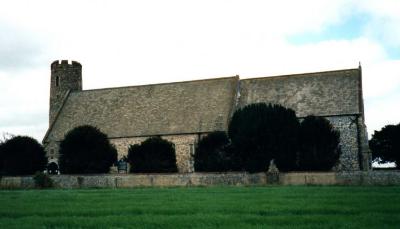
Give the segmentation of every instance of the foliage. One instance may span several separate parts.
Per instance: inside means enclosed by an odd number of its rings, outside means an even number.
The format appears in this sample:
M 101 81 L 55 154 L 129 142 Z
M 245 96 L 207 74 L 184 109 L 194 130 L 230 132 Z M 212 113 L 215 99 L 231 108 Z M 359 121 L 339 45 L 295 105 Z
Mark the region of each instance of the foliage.
M 61 173 L 70 174 L 102 173 L 108 173 L 111 166 L 117 159 L 117 152 L 114 146 L 109 141 L 107 135 L 103 133 L 95 127 L 84 125 L 75 128 L 68 132 L 60 144 L 60 158 L 59 165 Z
M 3 174 L 4 161 L 4 157 L 2 151 L 3 142 L 2 144 L 0 141 L 0 179 Z
M 230 158 L 226 149 L 226 148 L 230 142 L 228 137 L 226 133 L 221 131 L 217 131 L 211 133 L 204 137 L 199 141 L 195 151 L 194 159 L 194 163 L 195 171 L 210 172 L 221 172 L 230 170 Z
M 331 170 L 333 166 L 337 164 L 341 152 L 338 146 L 340 141 L 340 133 L 334 129 L 330 122 L 325 118 L 313 116 L 307 116 L 300 125 L 299 144 L 299 167 L 301 170 L 312 171 L 326 171 Z
M 245 170 L 252 172 L 266 171 L 271 159 L 275 159 L 276 166 L 282 171 L 294 170 L 296 167 L 296 156 L 298 145 L 298 138 L 299 122 L 293 110 L 282 106 L 262 103 L 251 104 L 240 109 L 235 112 L 229 124 L 228 133 L 233 145 L 235 154 L 234 162 L 238 164 Z
M 371 140 L 369 141 L 369 145 L 372 152 L 373 159 L 380 163 L 395 162 L 398 169 L 400 169 L 400 123 L 396 125 L 387 125 L 379 131 L 375 131 L 373 135 Z
M 166 173 L 177 172 L 176 158 L 175 153 L 174 145 L 170 142 L 159 137 L 150 137 L 140 144 L 130 145 L 128 152 L 128 161 L 132 167 L 130 172 L 139 173 L 159 173 L 163 172 Z
M 45 174 L 41 172 L 36 172 L 33 178 L 35 183 L 35 187 L 40 188 L 49 188 L 53 187 L 53 182 L 49 175 Z
M 47 159 L 46 154 L 42 145 L 37 142 L 37 140 L 27 136 L 15 136 L 11 138 L 0 144 L 0 165 L 1 173 L 5 175 L 31 175 L 38 171 L 43 171 L 47 163 Z

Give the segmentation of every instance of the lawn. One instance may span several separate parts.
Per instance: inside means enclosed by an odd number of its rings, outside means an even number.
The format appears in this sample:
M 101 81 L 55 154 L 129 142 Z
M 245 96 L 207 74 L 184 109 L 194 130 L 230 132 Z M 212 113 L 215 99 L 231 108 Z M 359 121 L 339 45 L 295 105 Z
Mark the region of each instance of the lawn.
M 314 186 L 284 186 L 282 187 L 211 187 L 189 188 L 158 188 L 112 189 L 60 190 L 6 190 L 0 191 L 0 228 L 128 228 L 271 228 L 400 228 L 400 187 L 336 187 Z

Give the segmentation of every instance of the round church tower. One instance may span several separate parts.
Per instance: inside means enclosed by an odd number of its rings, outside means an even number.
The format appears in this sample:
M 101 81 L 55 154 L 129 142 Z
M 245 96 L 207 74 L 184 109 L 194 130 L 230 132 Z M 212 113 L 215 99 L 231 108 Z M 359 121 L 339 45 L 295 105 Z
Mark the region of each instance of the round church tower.
M 65 98 L 70 91 L 78 91 L 82 90 L 82 68 L 81 64 L 75 61 L 68 63 L 68 60 L 61 60 L 63 61 L 55 60 L 51 65 L 50 97 L 49 120 L 49 125 L 51 125 L 55 118 Z

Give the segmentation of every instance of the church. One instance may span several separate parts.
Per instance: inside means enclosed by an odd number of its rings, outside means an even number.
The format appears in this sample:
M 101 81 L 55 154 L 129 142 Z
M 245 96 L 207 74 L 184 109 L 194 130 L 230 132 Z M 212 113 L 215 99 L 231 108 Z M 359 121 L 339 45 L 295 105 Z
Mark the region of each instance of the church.
M 214 131 L 226 131 L 231 117 L 236 109 L 254 103 L 261 102 L 279 104 L 294 110 L 300 119 L 309 115 L 325 117 L 340 133 L 340 145 L 342 152 L 337 170 L 343 171 L 368 170 L 371 166 L 371 157 L 368 147 L 368 142 L 364 116 L 361 67 L 350 69 L 245 79 L 241 79 L 237 76 L 180 82 L 98 89 L 82 90 L 82 67 L 79 62 L 63 60 L 53 62 L 51 66 L 50 91 L 49 127 L 43 140 L 43 144 L 50 162 L 58 163 L 59 145 L 67 132 L 78 126 L 85 125 L 95 126 L 108 136 L 111 143 L 115 145 L 119 158 L 127 155 L 129 146 L 143 141 L 152 136 L 159 136 L 174 143 L 178 170 L 182 173 L 194 172 L 193 159 L 196 145 L 200 138 Z

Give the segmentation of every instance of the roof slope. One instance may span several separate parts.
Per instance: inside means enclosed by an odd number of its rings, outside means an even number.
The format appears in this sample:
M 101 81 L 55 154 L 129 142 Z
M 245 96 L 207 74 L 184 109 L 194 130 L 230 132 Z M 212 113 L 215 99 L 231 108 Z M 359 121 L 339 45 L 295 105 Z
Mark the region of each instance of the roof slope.
M 361 69 L 349 69 L 344 70 L 321 72 L 258 78 L 240 80 L 240 90 L 239 107 L 254 103 L 262 102 L 279 104 L 294 109 L 299 117 L 310 115 L 326 116 L 348 114 L 358 114 L 362 112 L 361 93 Z
M 67 132 L 77 126 L 84 125 L 91 125 L 97 127 L 111 138 L 124 137 L 192 133 L 200 133 L 226 129 L 235 101 L 238 77 L 228 77 L 215 79 L 173 83 L 127 87 L 89 90 L 70 93 L 55 121 L 48 131 L 44 141 L 61 140 Z

